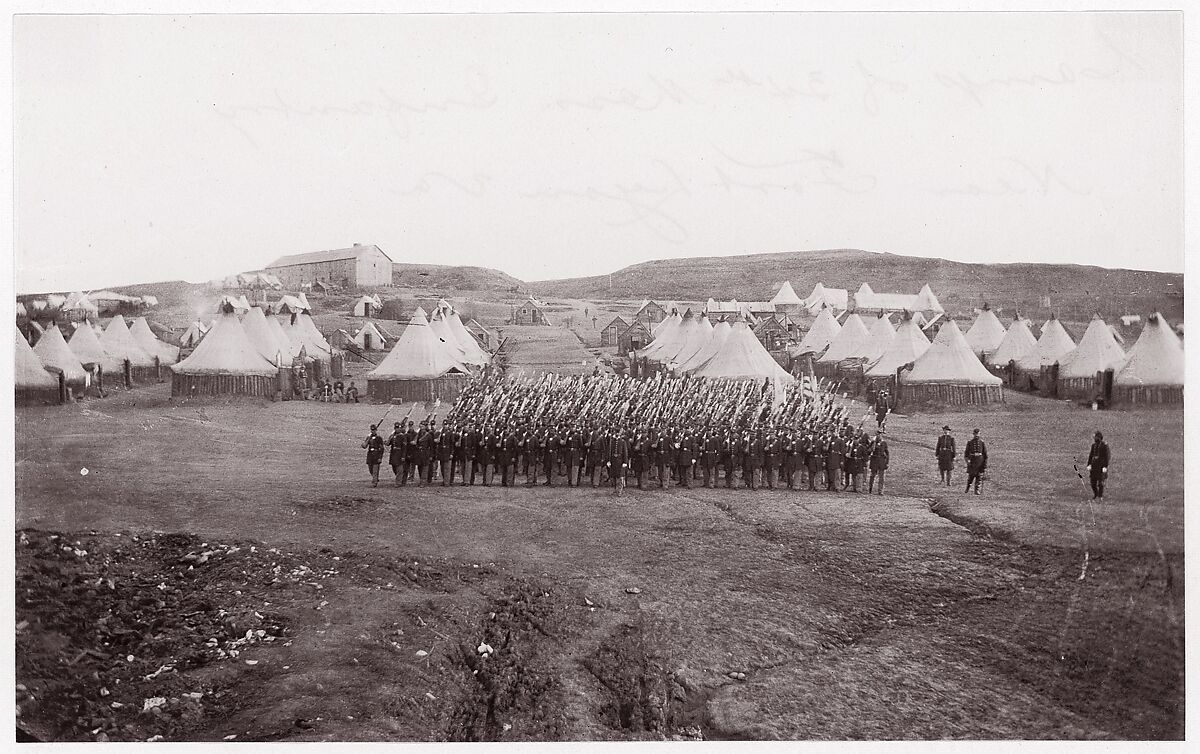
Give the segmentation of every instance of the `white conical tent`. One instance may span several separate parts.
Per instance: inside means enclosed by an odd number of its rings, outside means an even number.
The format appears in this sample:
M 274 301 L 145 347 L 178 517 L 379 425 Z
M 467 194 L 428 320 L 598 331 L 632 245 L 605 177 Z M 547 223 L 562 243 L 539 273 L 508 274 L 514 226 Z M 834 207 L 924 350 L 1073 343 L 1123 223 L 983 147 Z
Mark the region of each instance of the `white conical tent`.
M 457 360 L 465 364 L 470 363 L 466 350 L 452 331 L 445 317 L 445 308 L 437 306 L 428 321 L 430 330 L 453 354 Z
M 90 376 L 76 354 L 71 350 L 58 327 L 50 326 L 44 333 L 33 350 L 45 367 L 62 372 L 68 384 L 87 386 L 90 382 Z
M 452 371 L 469 374 L 469 367 L 457 359 L 454 354 L 432 331 L 423 309 L 418 307 L 404 331 L 384 360 L 373 370 L 366 375 L 368 379 L 384 380 L 393 379 L 435 379 Z
M 261 308 L 256 306 L 249 309 L 242 321 L 243 329 L 254 348 L 265 359 L 278 366 L 286 360 L 290 361 L 291 343 L 281 343 L 279 337 L 269 324 L 268 319 Z
M 718 352 L 731 331 L 732 327 L 729 322 L 723 320 L 712 326 L 712 330 L 705 338 L 700 348 L 693 353 L 685 355 L 681 353 L 677 359 L 679 372 L 689 372 L 705 362 Z
M 957 325 L 952 319 L 943 324 L 931 345 L 914 363 L 913 368 L 903 376 L 904 383 L 923 384 L 984 385 L 1001 385 L 1003 380 L 989 372 L 974 354 Z
M 1059 360 L 1059 379 L 1093 379 L 1097 373 L 1119 368 L 1127 356 L 1114 337 L 1111 329 L 1099 315 L 1095 315 L 1075 349 Z
M 681 323 L 672 333 L 670 340 L 662 345 L 651 358 L 663 363 L 675 361 L 679 352 L 695 341 L 702 332 L 702 327 L 698 319 L 689 311 L 683 315 Z
M 914 318 L 907 318 L 899 327 L 882 354 L 865 370 L 864 375 L 869 378 L 882 378 L 894 376 L 896 371 L 907 364 L 914 362 L 930 348 L 930 342 Z
M 693 376 L 714 379 L 771 379 L 789 383 L 794 381 L 794 377 L 781 367 L 764 347 L 744 320 L 732 324 L 730 331 L 717 351 L 710 357 L 690 371 Z
M 812 326 L 804 336 L 796 350 L 795 355 L 807 353 L 818 353 L 828 346 L 841 329 L 841 327 L 833 313 L 832 309 L 826 307 L 821 309 Z
M 15 341 L 14 378 L 15 387 L 19 390 L 43 390 L 58 389 L 58 379 L 46 370 L 42 362 L 17 328 L 14 327 Z
M 1139 338 L 1129 352 L 1124 364 L 1114 377 L 1114 385 L 1126 387 L 1157 386 L 1183 386 L 1185 374 L 1185 356 L 1183 346 L 1179 338 L 1165 322 L 1160 313 L 1155 313 L 1146 320 Z
M 491 360 L 490 356 L 479 344 L 478 340 L 469 332 L 456 311 L 452 307 L 446 319 L 451 331 L 467 354 L 467 362 L 481 366 L 488 364 Z
M 672 359 L 679 369 L 703 350 L 711 338 L 714 328 L 709 322 L 706 316 L 698 315 L 696 320 L 699 324 L 685 340 Z
M 995 350 L 1004 338 L 1006 334 L 1006 330 L 989 306 L 985 304 L 982 310 L 966 333 L 965 338 L 972 351 L 978 357 Z
M 869 297 L 875 294 L 869 283 L 863 282 L 858 289 L 855 294 L 857 296 L 865 296 Z
M 1075 349 L 1076 345 L 1055 315 L 1051 315 L 1050 319 L 1043 325 L 1041 335 L 1038 340 L 1038 347 L 1042 366 L 1048 366 L 1059 361 Z
M 1041 366 L 1041 357 L 1037 342 L 1028 327 L 1025 321 L 1018 317 L 1009 327 L 1003 339 L 993 352 L 986 357 L 987 364 L 996 368 L 1004 368 L 1014 361 L 1018 369 L 1037 371 Z
M 858 355 L 865 359 L 865 363 L 869 365 L 875 362 L 886 350 L 895 336 L 896 331 L 888 315 L 884 314 L 876 318 L 869 328 L 869 338 Z
M 859 352 L 865 348 L 870 338 L 870 333 L 858 313 L 851 313 L 841 328 L 830 342 L 829 347 L 817 361 L 823 363 L 831 363 L 861 355 Z
M 790 281 L 785 281 L 781 286 L 775 296 L 771 299 L 770 303 L 774 305 L 800 305 L 804 303 L 798 296 L 791 285 Z
M 233 312 L 225 312 L 217 319 L 215 324 L 189 356 L 170 368 L 174 373 L 185 375 L 243 375 L 270 376 L 278 374 L 278 368 L 260 353 L 248 336 L 242 324 Z
M 101 344 L 94 328 L 86 323 L 82 323 L 75 329 L 68 342 L 72 351 L 84 365 L 97 364 L 105 374 L 110 374 L 123 371 L 123 363 L 106 352 Z
M 152 331 L 144 317 L 138 317 L 130 323 L 129 330 L 134 339 L 145 352 L 152 356 L 158 355 L 161 364 L 167 365 L 175 363 L 178 359 L 179 351 L 178 347 L 166 343 L 158 339 Z
M 105 351 L 118 360 L 128 360 L 132 367 L 150 367 L 155 365 L 154 355 L 148 354 L 134 339 L 122 315 L 116 315 L 107 325 L 99 339 L 101 344 Z
M 653 332 L 653 340 L 637 355 L 648 358 L 657 358 L 656 354 L 672 343 L 683 324 L 683 317 L 676 312 L 665 318 Z
M 943 312 L 944 310 L 942 306 L 932 291 L 929 285 L 925 284 L 921 289 L 917 295 L 914 305 L 915 310 L 925 312 Z
M 278 318 L 273 316 L 267 316 L 266 319 L 267 324 L 284 355 L 288 359 L 293 359 L 299 355 L 299 348 L 287 335 Z
M 306 312 L 289 315 L 280 315 L 280 325 L 297 353 L 304 347 L 308 356 L 323 361 L 328 361 L 331 355 L 332 349 Z

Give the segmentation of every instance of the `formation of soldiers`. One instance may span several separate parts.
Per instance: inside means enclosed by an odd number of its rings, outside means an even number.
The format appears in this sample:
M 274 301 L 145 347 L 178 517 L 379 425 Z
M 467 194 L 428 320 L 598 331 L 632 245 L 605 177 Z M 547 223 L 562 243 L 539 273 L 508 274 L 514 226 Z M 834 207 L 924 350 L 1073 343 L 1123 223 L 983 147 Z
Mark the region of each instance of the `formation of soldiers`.
M 619 492 L 628 483 L 641 488 L 679 486 L 770 488 L 871 492 L 881 493 L 890 455 L 881 430 L 863 429 L 867 415 L 856 425 L 834 392 L 818 381 L 799 381 L 787 386 L 769 381 L 711 381 L 693 378 L 636 380 L 608 375 L 543 375 L 521 379 L 483 378 L 470 382 L 441 424 L 431 415 L 418 423 L 408 418 L 396 423 L 385 439 L 375 426 L 365 442 L 374 485 L 385 454 L 397 484 L 488 485 L 498 482 L 502 486 L 565 483 L 568 487 L 611 485 Z

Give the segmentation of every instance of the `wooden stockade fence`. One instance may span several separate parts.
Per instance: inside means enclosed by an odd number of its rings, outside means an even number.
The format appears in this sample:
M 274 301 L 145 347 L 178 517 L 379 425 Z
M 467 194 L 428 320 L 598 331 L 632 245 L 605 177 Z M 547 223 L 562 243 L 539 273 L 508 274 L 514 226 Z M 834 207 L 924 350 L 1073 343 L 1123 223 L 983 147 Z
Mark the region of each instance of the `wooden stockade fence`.
M 367 379 L 367 395 L 370 400 L 381 402 L 420 402 L 440 400 L 444 403 L 453 403 L 462 391 L 469 379 L 466 375 L 449 374 L 433 379 Z
M 277 396 L 280 381 L 277 375 L 268 376 L 254 375 L 196 375 L 174 374 L 172 381 L 172 397 L 203 397 L 238 395 L 254 396 L 273 399 Z
M 1183 386 L 1114 386 L 1112 400 L 1114 404 L 1161 405 L 1175 405 L 1183 403 Z
M 977 405 L 1004 402 L 1003 385 L 962 385 L 921 383 L 917 384 L 901 382 L 899 392 L 900 403 L 935 403 L 945 405 Z

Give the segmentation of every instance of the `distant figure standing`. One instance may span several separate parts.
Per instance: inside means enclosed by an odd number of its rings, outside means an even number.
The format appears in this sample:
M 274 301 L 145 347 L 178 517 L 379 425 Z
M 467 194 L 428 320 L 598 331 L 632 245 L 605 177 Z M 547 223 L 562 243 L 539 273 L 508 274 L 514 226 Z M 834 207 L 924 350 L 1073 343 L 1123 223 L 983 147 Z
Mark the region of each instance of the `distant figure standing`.
M 942 427 L 943 435 L 938 438 L 935 454 L 938 464 L 941 481 L 947 486 L 951 486 L 951 479 L 956 453 L 956 443 L 950 427 L 947 425 Z
M 869 456 L 869 466 L 870 470 L 868 494 L 874 491 L 874 485 L 877 477 L 879 481 L 879 495 L 883 495 L 885 473 L 889 465 L 889 449 L 881 431 L 877 431 L 875 438 L 870 447 Z
M 887 389 L 881 389 L 877 394 L 875 406 L 875 411 L 877 422 L 877 428 L 881 430 L 885 428 L 886 420 L 887 416 L 890 411 L 889 401 L 890 397 Z
M 1090 482 L 1093 493 L 1093 499 L 1103 500 L 1104 494 L 1104 485 L 1106 480 L 1110 458 L 1110 452 L 1101 432 L 1097 431 L 1089 453 L 1087 467 L 1090 473 Z
M 964 454 L 967 464 L 968 479 L 967 486 L 964 492 L 969 492 L 974 484 L 974 491 L 975 495 L 980 495 L 980 487 L 987 464 L 987 451 L 985 443 L 979 436 L 980 430 L 974 428 L 972 439 L 968 441 Z
M 372 487 L 378 487 L 379 472 L 384 450 L 384 442 L 377 432 L 377 425 L 371 425 L 369 437 L 362 442 L 362 447 L 367 449 L 367 456 L 366 460 L 372 479 Z

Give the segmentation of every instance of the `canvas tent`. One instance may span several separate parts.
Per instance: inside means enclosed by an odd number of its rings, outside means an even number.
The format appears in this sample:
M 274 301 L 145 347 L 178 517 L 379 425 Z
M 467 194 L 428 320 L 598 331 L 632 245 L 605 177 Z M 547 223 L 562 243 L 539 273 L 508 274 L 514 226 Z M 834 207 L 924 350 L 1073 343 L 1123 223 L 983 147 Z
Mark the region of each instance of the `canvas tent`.
M 848 291 L 844 289 L 827 288 L 818 281 L 810 294 L 803 302 L 804 306 L 812 313 L 816 313 L 823 307 L 827 307 L 841 311 L 845 311 L 848 306 Z
M 868 328 L 869 338 L 859 354 L 864 360 L 866 365 L 874 363 L 886 350 L 895 336 L 896 330 L 892 324 L 889 315 L 883 314 L 875 319 Z
M 1111 329 L 1097 313 L 1092 319 L 1076 347 L 1058 361 L 1055 389 L 1059 397 L 1091 399 L 1103 393 L 1104 372 L 1119 369 L 1127 356 L 1114 337 Z
M 1036 372 L 1040 369 L 1041 357 L 1037 342 L 1025 322 L 1018 317 L 1009 327 L 1004 337 L 995 349 L 986 358 L 986 364 L 996 370 L 1009 368 L 1010 363 L 1015 364 L 1016 369 L 1027 372 Z
M 965 335 L 965 339 L 972 351 L 980 358 L 996 349 L 1004 338 L 1007 331 L 986 302 Z
M 954 320 L 949 320 L 941 328 L 929 348 L 916 360 L 910 370 L 901 374 L 899 391 L 901 402 L 932 402 L 951 405 L 979 404 L 1003 401 L 1002 380 L 989 372 L 974 354 Z
M 897 370 L 917 360 L 930 346 L 930 342 L 916 321 L 910 317 L 903 321 L 880 356 L 869 364 L 864 374 L 868 381 L 886 379 L 895 377 Z
M 430 401 L 438 399 L 446 401 L 455 399 L 467 381 L 470 370 L 443 341 L 435 335 L 422 308 L 417 307 L 408 325 L 389 353 L 376 368 L 367 374 L 368 394 L 372 399 L 382 401 Z
M 131 378 L 135 381 L 143 381 L 158 377 L 157 366 L 155 361 L 156 355 L 148 354 L 134 339 L 123 316 L 118 314 L 108 322 L 98 340 L 105 351 L 116 359 L 129 362 Z
M 838 322 L 830 308 L 822 308 L 820 312 L 792 355 L 802 355 L 806 353 L 819 353 L 826 349 L 842 327 Z
M 712 326 L 711 331 L 695 351 L 687 349 L 678 354 L 677 360 L 678 364 L 677 369 L 681 372 L 690 372 L 713 357 L 721 348 L 732 329 L 730 322 L 723 320 Z
M 856 313 L 851 313 L 831 341 L 827 350 L 817 360 L 818 364 L 827 365 L 834 365 L 841 360 L 863 355 L 859 352 L 864 350 L 870 338 L 870 333 L 860 316 Z
M 52 371 L 62 372 L 67 385 L 77 389 L 86 388 L 90 383 L 90 375 L 85 369 L 77 355 L 71 350 L 58 327 L 50 326 L 44 333 L 33 350 L 43 365 Z
M 352 307 L 352 315 L 359 317 L 373 317 L 377 315 L 382 308 L 382 302 L 377 295 L 368 296 L 364 295 L 355 301 Z
M 1052 314 L 1047 322 L 1043 325 L 1041 334 L 1037 342 L 1042 367 L 1057 363 L 1077 346 L 1055 315 Z
M 774 307 L 775 311 L 779 312 L 794 313 L 799 311 L 804 304 L 803 300 L 797 295 L 789 281 L 785 281 L 770 302 Z
M 658 360 L 656 354 L 670 344 L 675 338 L 676 333 L 682 327 L 683 318 L 678 312 L 674 312 L 651 330 L 654 340 L 639 353 L 639 357 Z
M 161 364 L 168 365 L 178 361 L 179 348 L 164 342 L 155 335 L 144 317 L 137 317 L 130 323 L 129 330 L 134 339 L 142 349 L 152 356 L 158 355 Z
M 191 354 L 172 367 L 172 397 L 183 397 L 230 395 L 243 395 L 273 398 L 279 390 L 279 369 L 262 355 L 252 342 L 233 310 L 227 310 L 218 317 L 215 324 Z
M 86 368 L 92 369 L 99 368 L 102 372 L 101 381 L 106 386 L 120 382 L 116 376 L 123 372 L 123 363 L 119 360 L 105 351 L 93 327 L 85 322 L 76 327 L 68 342 L 72 351 Z
M 42 362 L 19 331 L 14 327 L 15 341 L 14 378 L 15 398 L 17 403 L 22 405 L 43 402 L 58 402 L 60 395 L 58 379 L 47 371 Z
M 386 350 L 388 341 L 372 321 L 367 321 L 352 337 L 352 342 L 358 347 L 363 350 L 372 350 L 379 351 Z
M 913 310 L 922 312 L 943 313 L 944 309 L 932 291 L 928 283 L 926 283 L 917 294 Z
M 743 320 L 735 322 L 715 353 L 690 370 L 692 376 L 713 379 L 732 379 L 775 380 L 786 384 L 793 382 L 795 378 L 782 368 L 764 347 L 751 330 L 749 324 Z
M 188 328 L 180 338 L 180 346 L 186 348 L 193 348 L 197 345 L 209 328 L 197 319 Z
M 1185 374 L 1185 357 L 1183 345 L 1179 338 L 1158 312 L 1146 318 L 1141 334 L 1128 354 L 1123 366 L 1116 372 L 1113 382 L 1113 402 L 1145 404 L 1182 403 Z
M 490 354 L 481 347 L 477 339 L 467 328 L 462 321 L 458 313 L 451 307 L 445 317 L 450 331 L 466 354 L 466 363 L 470 365 L 481 366 L 488 364 L 491 360 Z M 387 338 L 387 333 L 382 334 Z
M 242 325 L 247 337 L 258 354 L 275 366 L 281 366 L 290 361 L 292 348 L 287 339 L 271 327 L 268 318 L 260 307 L 251 307 L 242 320 Z

